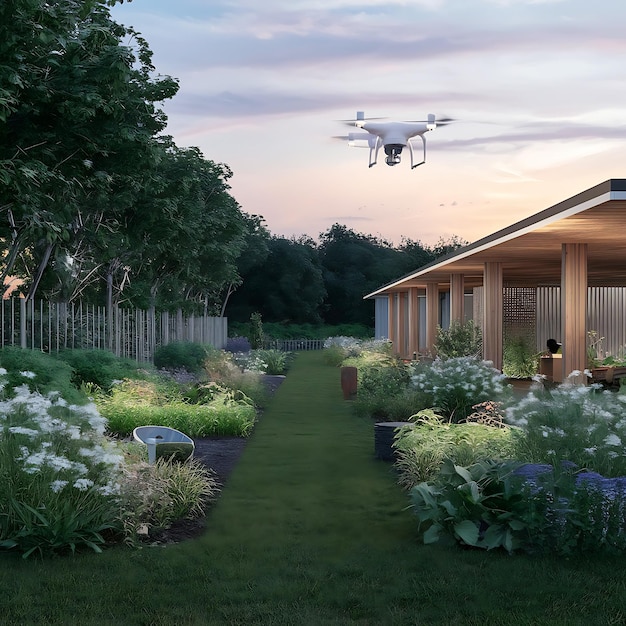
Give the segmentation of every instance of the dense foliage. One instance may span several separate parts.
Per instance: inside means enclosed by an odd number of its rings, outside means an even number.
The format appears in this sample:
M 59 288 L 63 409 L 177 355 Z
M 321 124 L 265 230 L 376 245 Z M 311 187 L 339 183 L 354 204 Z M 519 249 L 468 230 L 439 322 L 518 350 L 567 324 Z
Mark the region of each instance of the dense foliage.
M 61 554 L 86 548 L 99 552 L 106 543 L 123 541 L 133 544 L 153 536 L 177 520 L 201 514 L 207 502 L 217 494 L 217 482 L 211 471 L 193 462 L 161 461 L 155 465 L 146 464 L 146 447 L 120 442 L 120 436 L 128 436 L 137 425 L 171 426 L 191 436 L 248 436 L 256 420 L 257 409 L 267 396 L 256 371 L 243 371 L 226 352 L 202 349 L 206 358 L 199 377 L 181 381 L 144 368 L 104 351 L 68 350 L 55 355 L 5 346 L 0 352 L 0 548 L 20 552 L 25 558 L 32 554 Z M 229 365 L 219 379 L 214 366 L 218 359 Z M 250 368 L 254 358 L 266 368 L 259 356 L 251 355 Z M 207 377 L 212 371 L 216 379 Z
M 398 433 L 394 444 L 396 457 L 396 466 L 399 472 L 399 482 L 406 488 L 411 488 L 420 483 L 431 480 L 437 476 L 445 460 L 452 460 L 456 465 L 469 466 L 476 462 L 487 459 L 507 460 L 515 456 L 515 439 L 518 434 L 517 429 L 508 427 L 498 428 L 472 421 L 460 424 L 448 423 L 429 408 L 421 411 L 411 418 L 413 423 L 402 428 Z
M 229 319 L 238 322 L 246 322 L 254 312 L 259 312 L 265 322 L 318 325 L 322 322 L 329 325 L 359 325 L 366 328 L 373 328 L 374 314 L 372 302 L 363 300 L 364 296 L 398 276 L 416 269 L 457 248 L 464 243 L 457 238 L 429 247 L 418 241 L 404 240 L 397 247 L 380 238 L 357 232 L 343 225 L 335 224 L 315 241 L 309 237 L 287 239 L 273 236 L 261 224 L 256 222 L 254 236 L 248 238 L 248 246 L 240 258 L 239 268 L 243 281 L 230 295 L 226 309 Z M 359 336 L 349 331 L 336 330 L 333 334 L 344 333 Z
M 364 349 L 363 342 L 339 336 L 326 341 L 326 361 L 333 365 L 355 364 L 359 369 L 359 390 L 352 404 L 358 413 L 379 420 L 382 413 L 408 423 L 397 429 L 394 448 L 399 483 L 408 489 L 424 543 L 455 543 L 488 550 L 499 548 L 512 552 L 572 554 L 597 551 L 622 553 L 626 548 L 626 455 L 623 448 L 626 440 L 625 393 L 603 390 L 600 385 L 583 386 L 571 383 L 582 374 L 576 371 L 560 386 L 547 385 L 539 375 L 530 390 L 520 397 L 504 384 L 503 375 L 486 362 L 470 357 L 437 358 L 433 362 L 403 363 L 371 344 Z M 448 341 L 446 353 L 456 354 L 455 341 Z M 405 415 L 395 411 L 401 405 Z
M 22 291 L 31 299 L 36 293 L 65 302 L 80 297 L 103 303 L 129 302 L 136 306 L 158 305 L 173 308 L 187 301 L 219 310 L 222 300 L 221 291 L 238 278 L 235 260 L 243 246 L 246 223 L 226 184 L 231 174 L 227 167 L 205 160 L 197 149 L 180 149 L 162 134 L 167 120 L 159 104 L 174 96 L 179 86 L 173 78 L 156 75 L 148 43 L 136 32 L 112 21 L 106 0 L 62 0 L 50 4 L 39 0 L 9 0 L 0 4 L 0 209 L 0 238 L 4 246 L 0 276 L 13 275 L 23 279 Z

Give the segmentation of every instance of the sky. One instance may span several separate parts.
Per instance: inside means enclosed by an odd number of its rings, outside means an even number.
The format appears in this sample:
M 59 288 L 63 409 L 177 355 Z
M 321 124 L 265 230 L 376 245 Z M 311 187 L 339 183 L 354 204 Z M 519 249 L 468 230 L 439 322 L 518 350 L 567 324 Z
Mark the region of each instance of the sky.
M 317 237 L 336 223 L 399 245 L 404 237 L 430 245 L 453 236 L 472 242 L 611 178 L 626 178 L 626 2 L 622 0 L 270 0 L 132 0 L 112 9 L 114 19 L 138 30 L 149 43 L 157 73 L 179 79 L 179 94 L 162 106 L 169 119 L 167 131 L 179 147 L 198 146 L 206 158 L 228 165 L 232 169 L 231 192 L 246 213 L 262 215 L 272 235 Z M 456 120 L 427 134 L 427 163 L 411 171 L 405 150 L 402 164 L 389 168 L 380 155 L 378 165 L 368 169 L 368 151 L 332 137 L 350 132 L 339 120 L 355 118 L 356 111 L 393 120 L 424 119 L 430 113 Z

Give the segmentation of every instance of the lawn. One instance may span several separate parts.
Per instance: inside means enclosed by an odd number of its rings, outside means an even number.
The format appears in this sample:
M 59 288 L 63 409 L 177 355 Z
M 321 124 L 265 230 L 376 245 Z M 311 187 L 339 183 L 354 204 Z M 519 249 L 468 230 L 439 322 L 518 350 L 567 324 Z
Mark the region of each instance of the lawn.
M 626 624 L 626 574 L 622 558 L 565 559 L 553 557 L 510 556 L 501 553 L 419 544 L 416 521 L 407 507 L 408 497 L 397 484 L 392 466 L 374 459 L 372 422 L 355 416 L 341 394 L 338 369 L 324 364 L 321 353 L 301 353 L 254 431 L 241 460 L 209 517 L 206 533 L 200 539 L 178 545 L 134 550 L 115 548 L 102 553 L 40 561 L 3 554 L 0 575 L 0 597 L 4 624 L 156 625 L 189 624 L 370 624 L 529 625 Z

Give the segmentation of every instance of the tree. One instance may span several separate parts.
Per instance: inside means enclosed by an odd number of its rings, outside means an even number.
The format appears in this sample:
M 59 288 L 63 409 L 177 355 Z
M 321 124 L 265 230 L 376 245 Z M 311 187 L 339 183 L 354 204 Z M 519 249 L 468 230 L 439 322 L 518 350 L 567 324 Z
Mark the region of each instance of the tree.
M 242 286 L 232 296 L 227 310 L 230 319 L 238 321 L 247 321 L 252 313 L 259 312 L 266 322 L 320 323 L 322 319 L 320 313 L 325 294 L 323 274 L 315 248 L 310 245 L 311 241 L 273 237 L 267 242 L 268 254 L 263 262 L 250 268 L 243 276 Z
M 58 271 L 65 267 L 67 277 L 77 273 L 77 251 L 84 247 L 86 231 L 102 232 L 116 224 L 116 213 L 131 206 L 135 192 L 143 186 L 156 156 L 155 136 L 164 129 L 166 118 L 155 104 L 176 94 L 177 84 L 171 77 L 152 77 L 151 53 L 146 43 L 137 33 L 113 22 L 104 0 L 57 0 L 53 3 L 36 0 L 7 0 L 0 5 L 0 144 L 0 237 L 5 249 L 3 277 L 10 272 L 22 275 L 29 282 L 28 297 L 33 297 L 52 258 Z M 136 51 L 120 43 L 128 35 L 135 37 Z M 67 269 L 66 259 L 74 260 L 72 270 Z
M 269 254 L 269 244 L 271 235 L 264 222 L 263 216 L 253 215 L 248 215 L 244 213 L 242 217 L 246 227 L 243 237 L 243 243 L 241 251 L 237 261 L 237 266 L 238 280 L 229 282 L 225 290 L 221 310 L 221 315 L 224 316 L 229 303 L 229 299 L 242 284 L 246 286 L 245 282 L 247 277 L 256 270 L 254 269 L 264 264 Z
M 127 235 L 130 246 L 126 254 L 114 257 L 118 265 L 130 266 L 132 276 L 138 277 L 125 292 L 125 298 L 135 305 L 175 308 L 193 303 L 206 311 L 219 314 L 225 289 L 240 280 L 237 270 L 237 260 L 244 246 L 248 224 L 236 201 L 229 193 L 228 179 L 233 175 L 226 165 L 206 160 L 197 148 L 179 148 L 170 142 L 157 169 L 159 184 L 145 188 L 137 202 L 125 217 L 123 231 Z
M 320 236 L 319 254 L 324 272 L 324 279 L 327 291 L 324 314 L 326 321 L 331 324 L 348 323 L 356 323 L 373 326 L 373 308 L 371 302 L 362 300 L 364 296 L 400 274 L 401 260 L 401 253 L 389 243 L 371 236 L 358 233 L 342 225 L 336 224 Z

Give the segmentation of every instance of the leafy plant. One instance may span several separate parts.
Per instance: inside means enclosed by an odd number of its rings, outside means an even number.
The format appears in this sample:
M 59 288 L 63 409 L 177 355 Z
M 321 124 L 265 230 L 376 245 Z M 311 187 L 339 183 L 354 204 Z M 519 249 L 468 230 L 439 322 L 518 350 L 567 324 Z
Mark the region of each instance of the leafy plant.
M 117 380 L 138 376 L 139 365 L 136 361 L 117 357 L 112 353 L 106 350 L 94 349 L 75 349 L 62 351 L 57 355 L 60 360 L 70 365 L 73 371 L 71 379 L 73 384 L 78 388 L 85 384 L 92 383 L 103 389 L 107 389 Z
M 483 461 L 464 468 L 449 461 L 444 462 L 441 473 L 434 481 L 417 485 L 411 492 L 413 507 L 418 518 L 425 543 L 454 540 L 469 546 L 486 549 L 503 548 L 510 553 L 518 549 L 531 553 L 554 553 L 567 556 L 577 553 L 601 551 L 611 553 L 623 552 L 626 548 L 626 524 L 624 516 L 626 505 L 626 478 L 607 479 L 596 473 L 579 472 L 572 463 L 535 465 L 512 462 Z
M 154 357 L 154 363 L 157 368 L 174 369 L 182 368 L 195 373 L 201 372 L 207 355 L 207 347 L 193 342 L 175 342 L 160 346 L 155 350 Z
M 208 351 L 204 366 L 206 377 L 213 383 L 224 389 L 229 390 L 238 397 L 250 399 L 256 407 L 262 407 L 266 405 L 269 395 L 261 380 L 261 373 L 266 371 L 266 364 L 258 355 L 258 351 L 251 351 L 246 354 L 231 354 L 224 351 L 213 349 Z M 186 392 L 186 397 L 196 398 L 193 402 L 202 402 L 201 398 L 205 396 L 207 391 L 214 386 L 201 383 L 188 388 Z
M 534 349 L 529 340 L 524 337 L 513 337 L 505 339 L 503 353 L 503 373 L 510 378 L 531 378 L 536 375 L 539 369 L 539 359 L 542 353 L 537 353 Z
M 367 416 L 380 421 L 405 421 L 418 410 L 424 407 L 425 398 L 420 392 L 409 388 L 410 375 L 407 366 L 401 361 L 389 358 L 378 353 L 372 353 L 378 356 L 371 362 L 368 357 L 370 353 L 364 353 L 357 361 L 362 364 L 358 367 L 358 392 L 353 404 L 354 411 L 359 415 Z M 345 362 L 355 362 L 351 360 Z
M 342 347 L 338 345 L 330 345 L 324 348 L 323 357 L 326 364 L 337 367 L 341 366 L 346 357 L 344 351 Z
M 379 362 L 372 365 L 359 368 L 359 393 L 365 395 L 382 395 L 389 398 L 406 390 L 410 381 L 410 373 L 408 368 L 400 361 L 386 362 Z
M 460 424 L 446 422 L 431 409 L 426 409 L 409 418 L 416 423 L 398 430 L 394 444 L 396 451 L 396 467 L 399 472 L 398 482 L 408 489 L 421 482 L 432 480 L 436 477 L 444 461 L 449 460 L 460 466 L 468 466 L 480 461 L 491 459 L 503 460 L 513 458 L 515 448 L 514 441 L 517 429 L 509 428 L 497 428 L 473 422 Z
M 604 353 L 604 347 L 605 337 L 599 336 L 598 332 L 594 330 L 587 331 L 587 367 L 591 368 L 598 367 L 602 361 Z
M 443 463 L 438 480 L 429 483 L 425 482 L 416 485 L 411 491 L 412 507 L 418 518 L 420 531 L 426 544 L 454 540 L 469 546 L 486 549 L 505 548 L 509 553 L 525 545 L 528 539 L 528 532 L 523 513 L 526 506 L 520 479 L 514 475 L 514 470 L 519 467 L 519 463 L 484 460 L 464 468 L 447 458 Z
M 289 362 L 292 357 L 290 353 L 274 349 L 254 350 L 254 355 L 264 363 L 264 372 L 273 375 L 279 375 L 284 373 L 288 369 Z
M 72 552 L 85 546 L 97 552 L 105 542 L 103 532 L 118 530 L 116 497 L 119 487 L 117 480 L 122 458 L 115 446 L 104 437 L 105 421 L 92 404 L 82 406 L 70 405 L 57 394 L 51 393 L 46 396 L 31 391 L 24 385 L 15 389 L 14 397 L 3 400 L 0 418 L 0 547 L 20 551 L 25 558 L 34 553 L 44 554 Z
M 159 459 L 156 463 L 151 465 L 139 459 L 135 452 L 132 460 L 125 468 L 121 489 L 121 509 L 120 516 L 125 530 L 126 540 L 132 544 L 144 537 L 149 538 L 159 531 L 169 528 L 175 521 L 196 518 L 203 514 L 208 503 L 216 497 L 219 491 L 217 480 L 213 472 L 198 461 L 192 460 L 182 463 Z M 147 534 L 140 533 L 145 529 L 149 530 Z
M 435 352 L 440 359 L 446 359 L 460 357 L 472 357 L 479 358 L 482 353 L 482 335 L 480 327 L 471 320 L 463 323 L 455 320 L 450 323 L 449 328 L 445 330 L 440 327 L 437 328 L 437 334 L 436 341 L 434 346 Z
M 374 419 L 377 421 L 408 421 L 411 416 L 428 405 L 428 398 L 421 392 L 408 388 L 403 391 L 394 395 L 388 397 L 383 394 L 360 394 L 358 393 L 352 404 L 353 411 L 357 415 Z
M 428 400 L 425 406 L 436 407 L 449 421 L 462 422 L 470 414 L 473 406 L 482 402 L 505 398 L 508 394 L 508 389 L 504 383 L 504 376 L 489 363 L 470 357 L 457 357 L 448 359 L 437 358 L 432 364 L 420 363 L 414 364 L 411 386 L 425 395 Z
M 7 392 L 11 394 L 13 388 L 23 385 L 27 385 L 31 392 L 37 391 L 44 395 L 50 392 L 60 393 L 65 400 L 78 404 L 85 404 L 88 400 L 87 396 L 76 388 L 72 381 L 73 377 L 73 371 L 70 365 L 59 360 L 52 356 L 42 352 L 9 346 L 0 349 L 0 365 L 6 370 L 4 374 Z
M 527 395 L 506 409 L 506 422 L 523 428 L 523 436 L 517 440 L 517 457 L 531 462 L 557 464 L 562 461 L 570 461 L 582 468 L 588 468 L 610 477 L 626 475 L 626 453 L 623 446 L 626 441 L 626 418 L 623 417 L 626 403 L 626 396 L 602 390 L 600 385 L 573 385 L 566 382 L 556 388 L 548 389 L 538 385 Z
M 250 320 L 250 331 L 249 336 L 251 345 L 253 349 L 261 349 L 264 345 L 265 337 L 263 327 L 262 317 L 260 313 L 256 312 L 251 315 Z

